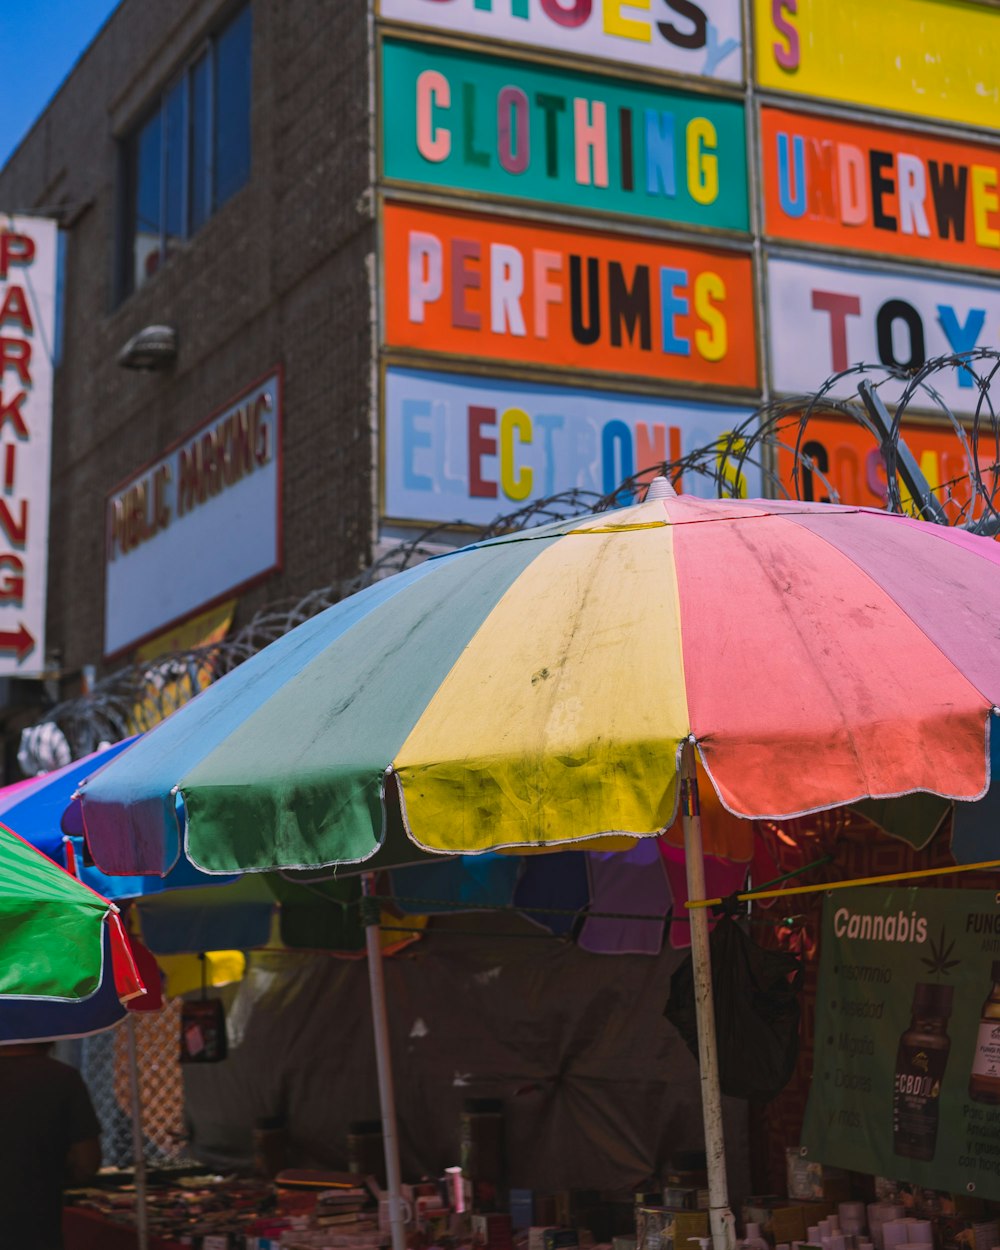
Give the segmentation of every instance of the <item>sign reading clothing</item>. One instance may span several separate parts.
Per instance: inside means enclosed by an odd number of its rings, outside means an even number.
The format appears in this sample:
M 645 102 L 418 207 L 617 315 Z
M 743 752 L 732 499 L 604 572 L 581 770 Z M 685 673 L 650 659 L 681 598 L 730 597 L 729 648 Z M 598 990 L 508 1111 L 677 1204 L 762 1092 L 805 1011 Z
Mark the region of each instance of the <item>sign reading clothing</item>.
M 1000 32 L 1000 12 L 994 6 L 956 0 L 836 0 L 754 0 L 757 78 L 761 86 L 875 108 L 905 112 L 937 120 L 994 129 L 1000 105 L 1000 62 L 996 54 Z
M 994 891 L 860 888 L 834 892 L 824 900 L 816 1008 L 814 1069 L 802 1138 L 809 1157 L 824 1164 L 909 1181 L 925 1187 L 1000 1199 L 1000 996 L 992 1007 L 988 1001 L 1000 976 L 1000 912 Z
M 765 233 L 776 238 L 907 256 L 935 262 L 1000 270 L 1000 149 L 764 107 L 761 116 L 765 193 Z
M 387 371 L 385 409 L 384 514 L 391 519 L 485 524 L 527 502 L 576 488 L 603 495 L 612 493 L 626 477 L 716 443 L 751 414 L 745 409 L 500 380 L 489 381 L 460 375 L 391 368 Z M 679 489 L 691 494 L 716 495 L 713 478 L 691 472 L 680 481 Z M 760 494 L 759 471 L 749 465 L 742 467 L 742 494 Z M 724 463 L 721 451 L 715 467 L 735 480 L 738 466 Z
M 382 46 L 383 156 L 385 175 L 389 179 L 607 213 L 618 213 L 715 228 L 747 231 L 748 217 L 743 107 L 740 103 L 451 49 L 385 39 Z
M 383 211 L 385 335 L 387 346 L 542 365 L 755 388 L 757 382 L 751 266 L 749 256 L 562 227 L 522 224 L 505 219 L 425 210 L 388 202 Z
M 959 282 L 937 274 L 923 278 L 889 272 L 771 258 L 768 263 L 768 287 L 771 324 L 770 349 L 773 386 L 784 392 L 812 392 L 827 377 L 857 362 L 877 362 L 903 370 L 917 369 L 933 356 L 970 351 L 977 346 L 995 346 L 1000 335 L 1000 286 Z M 973 414 L 980 395 L 970 372 L 958 368 L 936 376 L 933 384 L 954 412 Z
M 105 580 L 105 654 L 110 654 L 136 643 L 279 566 L 281 378 L 275 371 L 253 386 L 149 466 L 115 489 L 107 501 L 107 556 Z
M 0 675 L 30 676 L 44 670 L 52 410 L 53 352 L 55 337 L 57 246 L 57 225 L 53 221 L 29 217 L 0 217 Z
M 742 80 L 740 0 L 380 0 L 379 17 L 435 27 L 450 34 L 467 34 L 501 44 L 529 45 L 552 51 L 561 57 L 568 53 L 635 64 L 645 68 L 737 82 Z

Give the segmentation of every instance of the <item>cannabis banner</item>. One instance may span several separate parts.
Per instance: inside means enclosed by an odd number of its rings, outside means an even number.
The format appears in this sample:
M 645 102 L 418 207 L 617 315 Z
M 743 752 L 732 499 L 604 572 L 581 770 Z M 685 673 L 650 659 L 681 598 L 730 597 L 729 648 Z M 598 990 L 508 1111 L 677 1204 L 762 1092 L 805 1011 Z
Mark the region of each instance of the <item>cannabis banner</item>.
M 1000 897 L 992 891 L 858 888 L 830 893 L 824 903 L 816 1011 L 814 1073 L 803 1133 L 803 1150 L 815 1161 L 950 1191 L 1000 1200 Z

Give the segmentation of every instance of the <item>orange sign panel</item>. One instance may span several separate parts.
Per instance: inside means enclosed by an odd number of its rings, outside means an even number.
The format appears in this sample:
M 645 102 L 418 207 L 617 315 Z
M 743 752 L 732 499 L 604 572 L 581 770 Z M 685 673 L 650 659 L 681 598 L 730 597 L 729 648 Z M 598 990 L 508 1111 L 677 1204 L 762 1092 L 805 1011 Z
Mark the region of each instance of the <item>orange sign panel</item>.
M 781 482 L 793 497 L 816 501 L 884 508 L 887 498 L 887 475 L 877 440 L 863 426 L 851 421 L 832 418 L 812 418 L 806 426 L 799 448 L 798 487 L 793 480 L 794 448 L 799 429 L 798 420 L 791 420 L 777 435 L 785 446 L 778 452 L 778 473 Z M 974 493 L 970 477 L 974 465 L 960 438 L 950 424 L 904 425 L 900 437 L 917 461 L 935 497 L 942 503 L 951 522 L 968 519 Z M 998 482 L 996 442 L 991 434 L 984 433 L 979 439 L 978 460 L 985 490 L 997 491 Z M 983 510 L 981 505 L 971 509 L 971 514 L 978 516 Z M 806 467 L 802 458 L 809 457 L 815 468 Z M 910 498 L 901 486 L 904 503 Z
M 1000 148 L 870 126 L 765 107 L 761 114 L 765 196 L 766 232 L 773 237 L 994 270 L 1000 269 Z
M 507 362 L 753 389 L 757 387 L 751 262 L 748 256 L 724 251 L 476 215 L 426 210 L 389 202 L 383 209 L 385 338 L 387 346 Z

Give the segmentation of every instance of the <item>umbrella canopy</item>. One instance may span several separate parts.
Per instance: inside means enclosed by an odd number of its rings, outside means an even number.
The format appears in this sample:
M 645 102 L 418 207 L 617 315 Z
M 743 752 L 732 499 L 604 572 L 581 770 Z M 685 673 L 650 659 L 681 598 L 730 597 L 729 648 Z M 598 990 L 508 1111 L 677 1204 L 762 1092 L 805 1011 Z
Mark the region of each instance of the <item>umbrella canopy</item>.
M 0 825 L 0 1041 L 20 1041 L 84 1035 L 115 1025 L 124 1015 L 123 1004 L 145 994 L 145 989 L 115 907 L 60 868 L 6 828 Z
M 974 801 L 989 787 L 989 715 L 1000 698 L 1000 548 L 990 540 L 874 510 L 780 501 L 714 501 L 670 496 L 485 542 L 439 557 L 372 587 L 303 624 L 175 713 L 83 787 L 83 816 L 96 860 L 123 872 L 165 872 L 179 855 L 182 835 L 191 861 L 210 873 L 364 861 L 378 849 L 385 822 L 382 799 L 400 803 L 407 832 L 420 847 L 445 853 L 559 845 L 611 834 L 654 835 L 671 826 L 677 812 L 679 748 L 691 739 L 723 807 L 737 816 L 782 819 L 866 798 L 887 799 L 920 791 Z M 175 794 L 183 798 L 183 829 L 175 808 Z

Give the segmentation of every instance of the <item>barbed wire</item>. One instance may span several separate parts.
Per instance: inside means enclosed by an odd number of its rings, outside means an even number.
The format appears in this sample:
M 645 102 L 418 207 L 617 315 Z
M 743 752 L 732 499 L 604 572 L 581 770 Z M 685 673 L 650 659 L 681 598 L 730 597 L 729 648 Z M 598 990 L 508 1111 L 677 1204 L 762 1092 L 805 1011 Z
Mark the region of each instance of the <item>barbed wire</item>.
M 678 458 L 650 465 L 629 476 L 608 494 L 578 487 L 534 500 L 485 524 L 439 523 L 385 546 L 356 577 L 266 606 L 227 639 L 148 662 L 132 663 L 101 677 L 87 693 L 52 706 L 40 723 L 23 731 L 19 759 L 26 774 L 40 772 L 147 729 L 282 635 L 354 592 L 458 545 L 615 507 L 638 498 L 652 476 L 662 473 L 684 492 L 720 498 L 743 497 L 752 483 L 769 497 L 842 502 L 833 467 L 819 454 L 825 447 L 814 435 L 818 421 L 858 426 L 870 437 L 884 472 L 878 483 L 886 510 L 965 527 L 974 532 L 995 533 L 1000 526 L 1000 383 L 1000 350 L 979 347 L 973 351 L 936 357 L 909 371 L 878 363 L 859 363 L 829 377 L 816 392 L 784 397 L 754 410 L 725 435 Z M 965 470 L 931 486 L 923 495 L 906 486 L 907 433 L 942 428 L 951 435 Z M 890 417 L 881 433 L 858 390 L 862 383 L 879 395 Z M 943 392 L 970 390 L 970 402 L 957 414 Z

